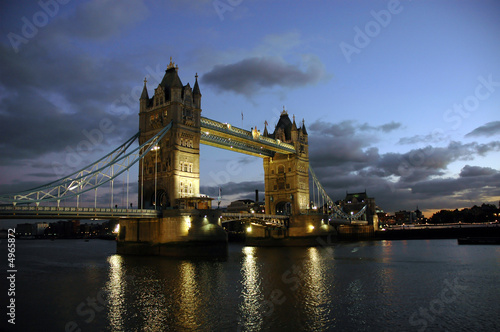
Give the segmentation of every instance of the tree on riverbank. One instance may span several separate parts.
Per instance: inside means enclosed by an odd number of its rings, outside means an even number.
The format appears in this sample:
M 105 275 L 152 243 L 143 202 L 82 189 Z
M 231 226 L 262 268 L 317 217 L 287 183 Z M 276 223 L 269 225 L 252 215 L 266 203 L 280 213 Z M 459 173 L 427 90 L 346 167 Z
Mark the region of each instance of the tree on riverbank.
M 435 212 L 429 221 L 434 224 L 441 223 L 456 223 L 460 222 L 464 223 L 487 222 L 493 222 L 500 221 L 500 209 L 492 204 L 486 204 L 484 203 L 480 206 L 474 205 L 473 207 L 469 208 L 450 210 L 442 210 L 436 213 Z

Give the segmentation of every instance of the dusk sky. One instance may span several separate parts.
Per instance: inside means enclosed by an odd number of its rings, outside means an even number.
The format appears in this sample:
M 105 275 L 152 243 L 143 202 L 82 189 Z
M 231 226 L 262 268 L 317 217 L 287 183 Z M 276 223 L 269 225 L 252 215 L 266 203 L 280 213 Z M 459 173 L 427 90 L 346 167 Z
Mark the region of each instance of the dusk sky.
M 266 120 L 272 132 L 283 107 L 301 123 L 303 118 L 309 134 L 311 165 L 333 200 L 343 199 L 346 192 L 366 191 L 387 212 L 420 208 L 429 217 L 435 209 L 455 209 L 483 203 L 499 204 L 500 195 L 500 1 L 319 1 L 207 0 L 141 1 L 78 0 L 1 1 L 0 34 L 0 193 L 11 192 L 43 184 L 83 167 L 121 144 L 138 130 L 139 98 L 145 76 L 150 97 L 161 80 L 171 57 L 178 66 L 181 83 L 193 86 L 197 72 L 202 96 L 202 115 L 249 130 L 255 126 L 262 131 Z M 213 193 L 213 187 L 222 186 L 225 205 L 236 198 L 253 198 L 255 189 L 263 190 L 264 173 L 261 159 L 207 146 L 201 146 L 201 192 Z M 130 187 L 137 191 L 137 171 L 135 167 Z

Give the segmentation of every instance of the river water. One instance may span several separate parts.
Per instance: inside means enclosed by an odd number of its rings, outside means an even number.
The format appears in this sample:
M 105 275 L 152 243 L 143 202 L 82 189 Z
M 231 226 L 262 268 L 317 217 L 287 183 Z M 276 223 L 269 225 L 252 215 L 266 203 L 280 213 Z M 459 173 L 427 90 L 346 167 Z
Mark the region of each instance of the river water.
M 367 241 L 337 244 L 329 247 L 262 248 L 230 244 L 227 259 L 183 259 L 115 255 L 115 242 L 102 240 L 55 240 L 16 240 L 16 325 L 6 323 L 8 318 L 4 313 L 0 328 L 15 331 L 500 331 L 500 246 L 458 246 L 455 240 Z M 1 244 L 6 262 L 6 241 L 2 240 Z M 2 265 L 2 280 L 6 280 L 6 265 Z M 6 283 L 1 293 L 8 293 Z M 3 300 L 3 309 L 8 302 Z

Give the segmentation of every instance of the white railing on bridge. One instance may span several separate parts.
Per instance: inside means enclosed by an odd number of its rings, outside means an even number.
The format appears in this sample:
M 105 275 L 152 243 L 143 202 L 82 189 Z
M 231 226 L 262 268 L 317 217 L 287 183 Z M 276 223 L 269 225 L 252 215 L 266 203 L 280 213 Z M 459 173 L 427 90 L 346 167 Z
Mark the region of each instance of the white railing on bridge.
M 222 213 L 223 218 L 224 217 L 246 218 L 248 217 L 262 219 L 277 219 L 284 220 L 289 219 L 289 216 L 283 215 L 272 215 L 268 214 L 250 213 L 229 213 L 226 212 Z
M 63 217 L 91 217 L 95 218 L 104 217 L 102 218 L 111 217 L 125 217 L 129 216 L 142 217 L 156 217 L 161 216 L 161 211 L 147 209 L 105 208 L 81 207 L 34 206 L 0 206 L 0 217 L 7 218 L 7 217 L 26 216 L 28 219 L 30 216 Z
M 259 214 L 257 213 L 221 213 L 222 217 L 227 218 L 232 218 L 226 221 L 227 222 L 235 220 L 239 220 L 244 219 L 248 220 L 254 224 L 258 219 L 258 223 L 264 225 L 269 225 L 281 227 L 287 227 L 287 222 L 290 216 L 282 215 Z

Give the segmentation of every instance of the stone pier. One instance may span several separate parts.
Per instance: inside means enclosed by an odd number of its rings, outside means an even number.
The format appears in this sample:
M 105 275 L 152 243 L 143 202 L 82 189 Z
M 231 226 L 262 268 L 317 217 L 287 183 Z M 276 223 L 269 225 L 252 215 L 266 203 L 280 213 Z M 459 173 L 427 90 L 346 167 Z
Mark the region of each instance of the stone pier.
M 136 219 L 120 220 L 120 227 L 117 244 L 117 253 L 122 254 L 154 255 L 183 257 L 192 256 L 227 256 L 227 235 L 221 226 L 219 210 L 187 210 L 173 209 L 171 210 L 164 210 L 162 218 Z
M 246 244 L 253 246 L 323 246 L 331 244 L 337 237 L 337 233 L 334 227 L 328 224 L 328 216 L 324 215 L 307 215 L 295 215 L 290 217 L 289 227 L 281 228 L 269 226 L 250 224 L 246 225 Z

